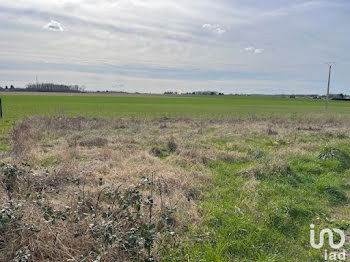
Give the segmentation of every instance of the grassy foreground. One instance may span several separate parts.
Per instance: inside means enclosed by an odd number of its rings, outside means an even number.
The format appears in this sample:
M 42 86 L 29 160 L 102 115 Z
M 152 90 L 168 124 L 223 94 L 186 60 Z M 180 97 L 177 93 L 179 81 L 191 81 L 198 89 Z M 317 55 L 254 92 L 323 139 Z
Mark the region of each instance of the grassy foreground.
M 289 154 L 282 157 L 273 149 L 266 147 L 257 149 L 268 155 L 247 163 L 228 163 L 224 161 L 219 161 L 212 164 L 211 168 L 215 174 L 214 185 L 209 191 L 206 199 L 202 204 L 206 229 L 200 228 L 202 240 L 197 244 L 191 244 L 189 249 L 194 262 L 201 259 L 208 261 L 324 261 L 319 252 L 309 248 L 310 223 L 316 224 L 319 228 L 340 228 L 349 234 L 350 229 L 348 195 L 349 197 L 350 159 L 349 143 L 344 143 L 335 139 L 322 139 L 322 135 L 317 137 L 328 144 L 324 147 L 314 147 L 312 151 L 304 154 L 296 153 Z M 345 249 L 350 249 L 349 241 Z
M 326 227 L 343 229 L 349 236 L 350 230 L 349 188 L 350 172 L 350 123 L 329 117 L 321 118 L 299 117 L 288 119 L 282 117 L 245 119 L 238 118 L 213 120 L 164 119 L 156 120 L 111 120 L 62 117 L 35 117 L 18 123 L 12 133 L 12 150 L 3 161 L 8 164 L 2 167 L 2 180 L 5 185 L 0 194 L 4 212 L 0 218 L 0 243 L 12 243 L 0 246 L 0 252 L 5 261 L 28 255 L 36 261 L 132 261 L 272 261 L 322 261 L 322 251 L 312 249 L 309 243 L 309 227 L 312 222 L 320 229 Z M 7 204 L 10 195 L 13 206 Z M 350 250 L 348 241 L 344 249 Z M 144 181 L 142 186 L 137 186 L 140 181 Z

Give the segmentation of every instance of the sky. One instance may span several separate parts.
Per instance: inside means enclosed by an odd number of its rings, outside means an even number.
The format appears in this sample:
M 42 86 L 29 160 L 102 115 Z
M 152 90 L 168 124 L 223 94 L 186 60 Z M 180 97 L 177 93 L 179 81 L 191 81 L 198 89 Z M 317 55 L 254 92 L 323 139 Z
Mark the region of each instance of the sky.
M 0 86 L 11 85 L 22 87 L 35 81 L 60 83 L 84 86 L 88 90 L 106 90 L 151 93 L 162 93 L 166 91 L 189 92 L 202 90 L 213 90 L 227 93 L 250 94 L 254 93 L 269 94 L 325 94 L 328 76 L 328 62 L 337 62 L 333 67 L 331 93 L 350 93 L 350 0 L 175 0 L 28 0 L 0 0 Z

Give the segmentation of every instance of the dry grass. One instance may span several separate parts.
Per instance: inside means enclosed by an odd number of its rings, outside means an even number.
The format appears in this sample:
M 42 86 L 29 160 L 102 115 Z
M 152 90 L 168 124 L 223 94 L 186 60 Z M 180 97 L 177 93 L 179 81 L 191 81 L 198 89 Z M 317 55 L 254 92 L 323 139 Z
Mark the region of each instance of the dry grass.
M 281 175 L 288 175 L 289 167 L 279 156 L 293 152 L 303 153 L 310 147 L 319 145 L 319 141 L 311 138 L 316 134 L 320 137 L 336 133 L 340 136 L 349 132 L 350 123 L 337 121 L 331 118 L 325 119 L 307 119 L 303 118 L 290 120 L 277 118 L 269 120 L 256 118 L 244 120 L 240 119 L 196 121 L 181 119 L 166 119 L 143 121 L 91 119 L 79 117 L 31 117 L 20 122 L 12 129 L 13 150 L 5 156 L 5 161 L 12 163 L 26 162 L 36 174 L 32 187 L 42 187 L 42 193 L 45 200 L 59 210 L 71 205 L 77 196 L 82 194 L 88 206 L 95 207 L 101 191 L 101 180 L 104 187 L 123 188 L 135 185 L 144 178 L 153 176 L 156 189 L 154 193 L 155 207 L 153 217 L 158 220 L 165 206 L 175 209 L 175 225 L 194 225 L 200 218 L 196 205 L 196 200 L 201 199 L 203 186 L 209 184 L 212 177 L 210 171 L 205 167 L 218 160 L 235 163 L 245 163 L 254 158 L 254 146 L 246 146 L 246 139 L 264 138 L 277 154 L 274 158 L 260 165 L 245 169 L 240 173 L 249 179 L 244 186 L 246 191 L 253 193 L 265 173 L 275 173 Z M 60 221 L 53 225 L 44 221 L 40 210 L 33 205 L 29 205 L 24 212 L 26 223 L 40 229 L 39 233 L 30 235 L 27 231 L 21 235 L 10 235 L 0 238 L 0 261 L 8 261 L 14 257 L 19 248 L 26 246 L 30 251 L 35 261 L 79 261 L 82 254 L 91 262 L 94 258 L 92 253 L 99 253 L 95 250 L 96 244 L 88 235 L 75 239 L 74 234 L 83 228 L 87 228 L 89 221 L 67 224 Z M 104 254 L 103 261 L 128 261 L 128 255 L 116 252 Z M 5 191 L 0 192 L 2 206 L 8 200 Z M 254 209 L 254 203 L 249 202 L 243 205 L 250 209 Z M 72 184 L 73 180 L 80 180 L 79 188 Z M 310 140 L 306 141 L 300 138 L 310 136 Z M 229 143 L 219 143 L 223 140 L 229 140 Z

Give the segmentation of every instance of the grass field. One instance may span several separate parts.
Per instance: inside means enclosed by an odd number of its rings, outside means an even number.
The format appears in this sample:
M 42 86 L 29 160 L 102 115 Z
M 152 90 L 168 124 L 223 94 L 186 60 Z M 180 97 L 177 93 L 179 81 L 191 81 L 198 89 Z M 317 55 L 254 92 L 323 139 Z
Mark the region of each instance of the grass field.
M 28 116 L 37 115 L 58 115 L 95 117 L 112 118 L 139 118 L 137 119 L 168 117 L 203 118 L 222 118 L 256 116 L 263 116 L 268 117 L 276 115 L 288 117 L 294 115 L 306 115 L 304 114 L 321 115 L 324 113 L 324 100 L 317 100 L 301 98 L 294 99 L 290 99 L 286 97 L 264 96 L 173 96 L 127 96 L 123 95 L 119 96 L 67 95 L 27 94 L 15 93 L 17 94 L 0 93 L 3 103 L 3 112 L 4 118 L 0 120 L 0 134 L 6 132 L 16 121 Z M 350 103 L 344 102 L 337 102 L 331 101 L 330 114 L 334 114 L 342 116 L 346 116 L 350 115 Z
M 253 261 L 285 262 L 304 261 L 323 261 L 323 250 L 312 249 L 309 242 L 310 223 L 314 223 L 318 230 L 326 227 L 343 229 L 348 238 L 344 249 L 349 252 L 350 220 L 349 198 L 350 194 L 350 103 L 331 102 L 329 114 L 324 112 L 324 101 L 275 97 L 193 97 L 133 96 L 135 97 L 16 95 L 0 95 L 4 103 L 4 119 L 0 121 L 2 131 L 0 148 L 7 152 L 1 154 L 0 173 L 2 177 L 0 227 L 0 261 L 8 261 L 29 254 L 36 261 L 130 261 L 226 261 L 244 262 Z
M 319 114 L 324 113 L 324 100 L 316 100 L 303 98 L 291 99 L 286 97 L 262 96 L 172 96 L 96 96 L 88 95 L 82 96 L 76 95 L 72 96 L 52 95 L 16 95 L 0 94 L 3 100 L 5 120 L 16 120 L 31 115 L 52 115 L 60 113 L 65 113 L 70 116 L 107 117 L 118 117 L 127 118 L 134 117 L 138 118 L 173 117 L 205 117 L 203 118 L 216 117 L 225 118 L 250 115 L 254 114 L 259 115 L 266 115 L 277 114 L 281 115 L 302 114 Z M 338 114 L 350 114 L 350 104 L 346 102 L 337 102 L 331 101 L 330 112 Z

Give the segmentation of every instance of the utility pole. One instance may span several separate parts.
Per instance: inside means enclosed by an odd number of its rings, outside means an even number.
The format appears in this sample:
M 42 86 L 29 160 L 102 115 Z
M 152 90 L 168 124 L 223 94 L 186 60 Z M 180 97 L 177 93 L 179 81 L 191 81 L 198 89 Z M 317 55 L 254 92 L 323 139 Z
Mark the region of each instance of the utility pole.
M 2 101 L 0 97 L 0 119 L 3 117 L 2 112 Z
M 326 103 L 325 110 L 328 111 L 329 103 L 330 86 L 331 76 L 332 69 L 332 65 L 336 64 L 334 62 L 330 62 L 328 63 L 327 63 L 329 67 L 329 71 L 328 80 L 327 92 Z

